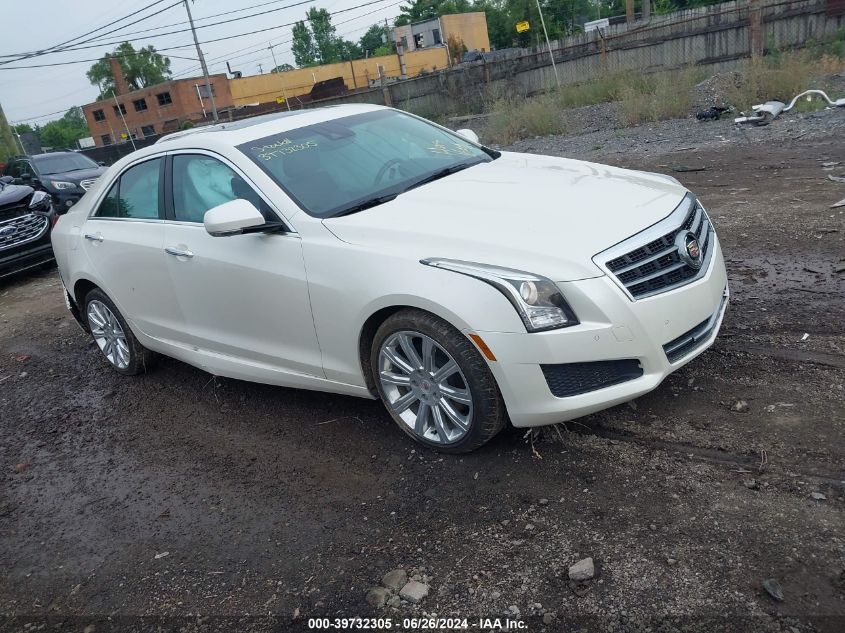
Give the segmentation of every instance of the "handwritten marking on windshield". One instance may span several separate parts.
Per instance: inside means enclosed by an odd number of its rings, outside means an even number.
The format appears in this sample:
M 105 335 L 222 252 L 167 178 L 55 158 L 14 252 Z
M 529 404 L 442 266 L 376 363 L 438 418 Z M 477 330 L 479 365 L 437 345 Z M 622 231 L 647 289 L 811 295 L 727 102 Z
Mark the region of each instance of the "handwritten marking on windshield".
M 265 161 L 269 161 L 281 155 L 289 155 L 298 152 L 318 147 L 318 142 L 311 140 L 298 144 L 294 144 L 292 140 L 287 137 L 271 144 L 262 146 L 250 147 L 251 151 L 255 152 L 259 159 Z
M 431 147 L 425 148 L 431 153 L 443 155 L 457 155 L 472 156 L 473 154 L 471 148 L 463 144 L 457 142 L 449 144 L 448 146 L 439 140 L 436 140 Z

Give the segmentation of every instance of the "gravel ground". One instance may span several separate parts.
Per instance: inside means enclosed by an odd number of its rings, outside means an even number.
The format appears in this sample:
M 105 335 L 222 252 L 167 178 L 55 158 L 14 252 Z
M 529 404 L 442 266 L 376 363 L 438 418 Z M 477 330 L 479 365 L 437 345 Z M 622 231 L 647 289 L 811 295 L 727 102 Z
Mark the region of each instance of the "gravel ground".
M 496 624 L 478 618 L 512 617 L 532 631 L 718 631 L 839 632 L 845 629 L 845 208 L 829 208 L 845 195 L 845 186 L 826 177 L 845 174 L 845 112 L 785 116 L 767 127 L 735 131 L 729 122 L 674 121 L 628 129 L 524 141 L 510 149 L 563 155 L 673 174 L 702 197 L 720 234 L 730 275 L 732 301 L 717 345 L 644 398 L 532 436 L 510 429 L 471 456 L 444 456 L 412 446 L 376 402 L 214 378 L 177 361 L 165 360 L 146 376 L 128 379 L 110 371 L 65 311 L 55 270 L 0 281 L 0 631 L 37 630 L 309 630 L 309 617 L 389 617 L 398 631 L 405 616 L 467 617 L 470 630 L 493 630 Z M 418 604 L 381 592 L 394 606 L 371 607 L 366 598 L 385 573 L 401 568 L 429 589 Z M 568 568 L 587 557 L 593 560 L 593 578 L 571 581 Z M 778 602 L 763 586 L 774 578 L 784 598 Z

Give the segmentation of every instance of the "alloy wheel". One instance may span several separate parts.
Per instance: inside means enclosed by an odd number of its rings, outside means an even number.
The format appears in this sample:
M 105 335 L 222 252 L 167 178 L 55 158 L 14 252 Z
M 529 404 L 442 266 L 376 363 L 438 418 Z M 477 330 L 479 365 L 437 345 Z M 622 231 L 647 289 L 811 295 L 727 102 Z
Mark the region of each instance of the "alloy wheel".
M 98 300 L 93 300 L 88 303 L 87 312 L 87 318 L 91 333 L 99 348 L 111 364 L 118 369 L 127 369 L 130 359 L 129 346 L 123 329 L 113 312 L 102 302 Z
M 421 333 L 412 331 L 401 331 L 393 334 L 384 341 L 379 352 L 379 379 L 388 404 L 392 410 L 409 428 L 418 437 L 437 444 L 451 444 L 460 440 L 469 432 L 473 413 L 473 401 L 468 382 L 454 358 L 432 338 Z

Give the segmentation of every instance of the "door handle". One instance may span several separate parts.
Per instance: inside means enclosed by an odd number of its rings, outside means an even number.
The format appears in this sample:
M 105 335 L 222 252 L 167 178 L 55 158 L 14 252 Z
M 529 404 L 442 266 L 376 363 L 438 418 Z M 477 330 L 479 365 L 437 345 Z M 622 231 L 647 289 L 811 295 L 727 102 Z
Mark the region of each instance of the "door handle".
M 190 250 L 186 250 L 180 249 L 173 247 L 167 247 L 163 250 L 168 254 L 179 257 L 183 257 L 190 258 L 194 255 Z
M 83 235 L 85 239 L 92 241 L 102 242 L 104 239 L 102 235 L 98 234 L 87 234 L 87 233 Z

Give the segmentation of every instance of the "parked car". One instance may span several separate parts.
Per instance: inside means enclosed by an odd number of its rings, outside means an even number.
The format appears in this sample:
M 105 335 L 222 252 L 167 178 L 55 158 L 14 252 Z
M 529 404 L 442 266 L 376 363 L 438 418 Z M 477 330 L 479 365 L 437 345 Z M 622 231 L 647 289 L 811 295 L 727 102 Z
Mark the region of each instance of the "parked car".
M 43 190 L 50 194 L 58 213 L 63 213 L 80 199 L 101 174 L 105 172 L 105 168 L 81 153 L 68 151 L 63 151 L 27 156 L 17 156 L 10 159 L 4 170 L 4 175 L 11 176 L 16 184 L 28 185 L 38 190 Z
M 53 261 L 50 233 L 56 217 L 49 194 L 41 191 L 35 191 L 32 187 L 12 184 L 12 178 L 5 176 L 0 178 L 0 278 L 31 268 L 43 265 Z
M 554 157 L 494 151 L 479 144 L 471 130 L 453 132 L 408 113 L 378 106 L 346 105 L 278 114 L 176 133 L 119 161 L 60 222 L 52 238 L 69 306 L 114 369 L 126 375 L 146 371 L 155 352 L 175 357 L 213 374 L 271 384 L 382 399 L 399 428 L 424 445 L 448 452 L 471 451 L 488 441 L 509 422 L 518 427 L 547 425 L 591 413 L 644 394 L 714 343 L 726 307 L 729 290 L 720 245 L 703 205 L 674 178 Z

